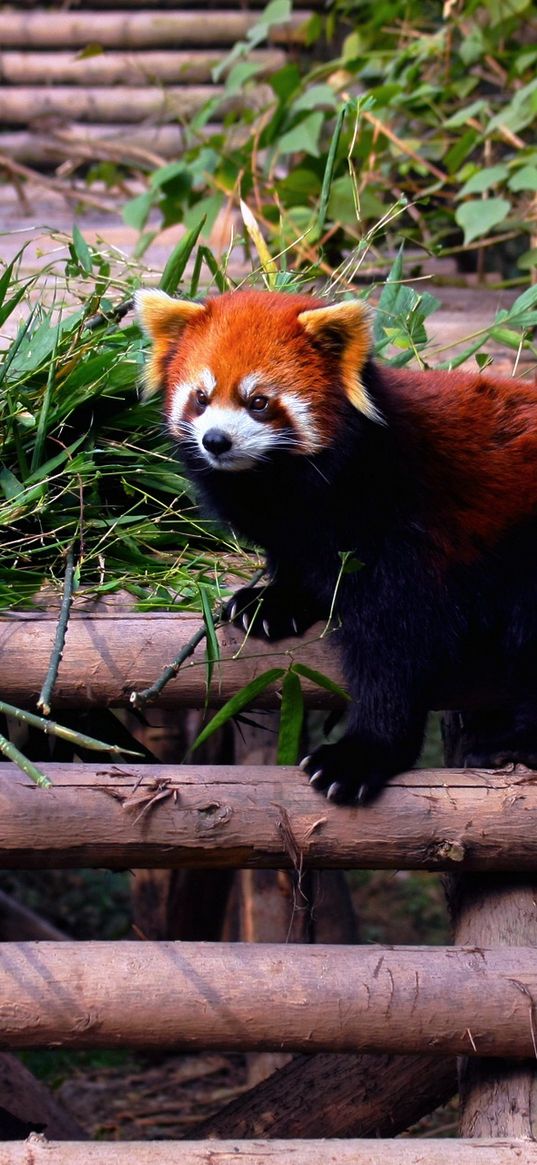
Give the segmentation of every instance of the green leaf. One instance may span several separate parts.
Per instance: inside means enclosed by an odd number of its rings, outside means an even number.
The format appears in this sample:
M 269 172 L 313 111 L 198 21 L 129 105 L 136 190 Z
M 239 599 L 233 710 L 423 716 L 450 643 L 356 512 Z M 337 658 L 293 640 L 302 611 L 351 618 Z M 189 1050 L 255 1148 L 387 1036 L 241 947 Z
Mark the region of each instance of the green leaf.
M 92 258 L 90 250 L 78 226 L 75 224 L 73 227 L 73 249 L 80 268 L 86 274 L 92 274 Z
M 0 488 L 8 501 L 18 496 L 22 490 L 23 486 L 19 479 L 5 466 L 0 471 Z
M 260 72 L 263 67 L 261 63 L 249 61 L 239 61 L 232 68 L 225 82 L 225 91 L 227 96 L 232 96 L 241 93 L 245 85 L 255 76 Z
M 173 250 L 167 261 L 159 284 L 159 288 L 169 294 L 175 293 L 182 277 L 187 264 L 205 222 L 205 217 L 202 217 L 195 227 L 186 233 Z
M 292 104 L 292 113 L 312 110 L 322 108 L 330 110 L 335 109 L 338 103 L 336 95 L 332 87 L 326 84 L 310 85 Z
M 302 663 L 295 662 L 292 669 L 299 675 L 307 679 L 317 686 L 326 690 L 340 699 L 351 701 L 351 696 L 343 688 L 328 676 Z
M 511 203 L 503 198 L 496 197 L 490 199 L 470 200 L 460 205 L 455 214 L 455 220 L 464 232 L 464 244 L 467 245 L 474 240 L 483 236 L 507 217 L 511 210 Z
M 313 112 L 282 135 L 278 142 L 278 153 L 285 154 L 297 152 L 310 154 L 315 157 L 320 156 L 320 149 L 319 140 L 324 121 L 324 115 L 320 112 Z
M 272 668 L 258 676 L 228 700 L 199 734 L 188 752 L 192 753 L 196 749 L 218 729 L 239 713 L 257 698 L 260 694 L 277 681 L 286 673 L 284 668 Z
M 482 193 L 486 191 L 496 184 L 503 181 L 507 178 L 509 172 L 507 166 L 500 164 L 493 166 L 484 168 L 478 171 L 466 181 L 457 194 L 457 198 L 476 193 Z
M 277 764 L 284 765 L 294 765 L 298 762 L 300 745 L 304 714 L 304 703 L 301 685 L 299 677 L 292 667 L 285 674 L 282 685 L 282 701 L 280 715 L 277 752 Z
M 514 192 L 525 191 L 523 190 L 537 191 L 537 166 L 533 165 L 526 165 L 514 172 L 508 182 L 508 188 Z
M 156 201 L 157 196 L 155 190 L 151 190 L 139 195 L 125 203 L 122 209 L 122 216 L 125 223 L 136 230 L 140 231 L 144 228 L 151 210 Z

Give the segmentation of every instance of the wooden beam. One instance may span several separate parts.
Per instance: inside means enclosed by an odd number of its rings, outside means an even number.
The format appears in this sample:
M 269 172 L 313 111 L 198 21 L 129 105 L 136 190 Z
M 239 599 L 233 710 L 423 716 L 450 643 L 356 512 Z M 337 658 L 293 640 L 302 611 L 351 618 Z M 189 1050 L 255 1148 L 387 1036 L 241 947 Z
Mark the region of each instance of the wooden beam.
M 258 1141 L 241 1142 L 236 1140 L 218 1141 L 71 1143 L 49 1142 L 33 1133 L 25 1142 L 0 1145 L 0 1165 L 132 1165 L 132 1161 L 139 1165 L 313 1165 L 389 1165 L 474 1165 L 537 1165 L 537 1145 L 523 1140 L 473 1141 L 432 1139 L 362 1140 Z
M 33 1047 L 114 1048 L 250 1051 L 345 1051 L 446 1056 L 461 1055 L 531 1057 L 534 1052 L 533 1010 L 537 996 L 537 950 L 519 947 L 491 950 L 471 948 L 361 947 L 291 944 L 105 942 L 0 944 L 0 1047 L 12 1050 Z
M 222 62 L 222 50 L 208 48 L 204 50 L 176 51 L 147 51 L 133 52 L 111 51 L 88 57 L 80 57 L 72 52 L 0 51 L 0 79 L 6 84 L 29 86 L 42 84 L 97 85 L 141 85 L 156 81 L 167 84 L 193 84 L 211 81 L 212 69 Z M 262 71 L 257 77 L 282 67 L 287 58 L 282 50 L 272 49 L 248 54 L 247 60 L 260 66 Z
M 258 20 L 258 14 L 245 11 L 216 11 L 200 19 L 199 13 L 186 11 L 95 12 L 87 11 L 8 11 L 0 12 L 0 44 L 5 48 L 13 47 L 46 49 L 81 48 L 97 41 L 102 48 L 116 47 L 125 50 L 133 48 L 180 48 L 190 45 L 229 46 L 245 38 L 248 31 Z M 301 43 L 304 39 L 303 28 L 312 12 L 304 10 L 292 17 L 290 21 L 271 30 L 270 41 L 280 43 Z
M 159 612 L 133 613 L 99 606 L 93 613 L 73 612 L 70 618 L 65 647 L 54 692 L 54 709 L 67 706 L 80 708 L 101 705 L 128 705 L 131 690 L 144 688 L 155 680 L 163 669 L 200 629 L 200 616 Z M 245 644 L 243 634 L 229 625 L 217 632 L 222 660 L 215 668 L 209 700 L 213 706 L 223 703 L 261 672 L 273 666 L 287 667 L 294 657 L 321 671 L 337 673 L 336 658 L 329 644 L 330 636 L 320 638 L 324 627 L 317 625 L 303 640 L 291 639 L 272 644 L 251 640 Z M 42 613 L 1 613 L 0 621 L 1 698 L 23 707 L 34 707 L 48 666 L 57 622 L 57 611 L 50 610 Z M 205 644 L 201 643 L 182 668 L 177 679 L 168 684 L 159 698 L 160 706 L 204 707 L 206 692 Z M 334 702 L 326 692 L 305 680 L 304 689 L 309 706 L 328 707 Z M 259 701 L 259 706 L 280 707 L 274 686 Z
M 165 121 L 189 118 L 212 98 L 223 98 L 216 113 L 221 116 L 233 108 L 240 108 L 246 98 L 240 96 L 225 98 L 223 87 L 214 85 L 170 86 L 163 89 L 157 86 L 133 86 L 117 85 L 108 87 L 55 85 L 2 87 L 0 91 L 0 116 L 3 123 L 13 125 L 28 124 L 45 115 L 53 115 L 67 121 L 74 117 L 83 121 L 136 123 L 149 117 Z
M 11 763 L 0 764 L 0 842 L 3 868 L 107 867 L 112 868 L 297 868 L 381 868 L 445 870 L 535 870 L 537 863 L 537 831 L 532 827 L 537 814 L 537 788 L 533 775 L 522 769 L 514 773 L 418 770 L 394 779 L 375 803 L 361 808 L 332 805 L 311 789 L 300 770 L 282 767 L 135 765 L 104 761 L 99 764 L 42 764 L 54 786 L 41 791 Z
M 179 612 L 133 612 L 117 605 L 88 600 L 74 609 L 70 617 L 65 648 L 54 690 L 54 708 L 128 705 L 132 690 L 146 688 L 199 631 L 201 624 L 199 615 Z M 302 639 L 292 638 L 274 643 L 249 638 L 245 643 L 243 633 L 228 625 L 217 630 L 220 652 L 208 698 L 210 706 L 219 706 L 267 668 L 288 666 L 295 659 L 343 683 L 337 653 L 324 624 L 318 623 Z M 40 611 L 0 613 L 0 697 L 21 707 L 34 707 L 48 666 L 57 623 L 57 611 L 51 607 Z M 184 663 L 176 679 L 167 684 L 158 700 L 160 707 L 204 707 L 207 698 L 205 648 L 203 641 Z M 435 707 L 501 706 L 502 701 L 517 698 L 513 690 L 500 691 L 496 685 L 490 692 L 465 690 L 463 676 L 456 692 L 439 692 Z M 307 706 L 327 709 L 338 704 L 333 696 L 308 680 L 301 681 Z M 264 691 L 256 702 L 261 707 L 280 707 L 277 684 Z
M 123 124 L 112 122 L 98 124 L 71 122 L 46 133 L 38 129 L 24 129 L 0 133 L 0 152 L 18 161 L 29 162 L 34 166 L 50 165 L 66 158 L 83 160 L 101 158 L 123 163 L 135 163 L 153 167 L 163 164 L 166 158 L 175 157 L 183 151 L 185 146 L 185 133 L 181 124 L 147 125 Z M 211 122 L 204 130 L 208 135 L 216 130 Z

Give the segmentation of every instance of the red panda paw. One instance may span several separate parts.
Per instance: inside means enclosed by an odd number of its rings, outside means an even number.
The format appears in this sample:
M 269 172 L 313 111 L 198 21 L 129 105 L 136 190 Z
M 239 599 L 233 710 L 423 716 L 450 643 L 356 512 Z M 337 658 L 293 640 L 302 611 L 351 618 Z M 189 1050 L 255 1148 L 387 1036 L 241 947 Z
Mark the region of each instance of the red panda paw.
M 329 800 L 339 804 L 364 804 L 374 799 L 381 791 L 389 778 L 386 774 L 364 765 L 355 741 L 343 738 L 339 742 L 329 745 L 323 745 L 300 763 L 300 768 L 308 774 L 310 783 L 314 789 L 324 794 Z
M 274 583 L 263 587 L 243 587 L 224 606 L 222 613 L 223 620 L 257 638 L 262 638 L 274 641 L 303 634 L 322 614 L 310 603 Z

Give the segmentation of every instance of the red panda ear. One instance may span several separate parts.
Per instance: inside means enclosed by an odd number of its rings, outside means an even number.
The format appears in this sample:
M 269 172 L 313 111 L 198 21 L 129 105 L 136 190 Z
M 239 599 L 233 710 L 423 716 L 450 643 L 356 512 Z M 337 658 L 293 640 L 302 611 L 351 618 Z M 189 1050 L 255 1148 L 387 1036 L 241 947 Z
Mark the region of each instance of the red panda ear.
M 350 300 L 338 304 L 306 310 L 298 315 L 298 321 L 310 337 L 327 350 L 340 364 L 344 391 L 351 404 L 371 419 L 382 422 L 381 416 L 360 380 L 360 374 L 369 354 L 371 343 L 368 308 L 362 300 Z
M 151 395 L 161 387 L 163 361 L 171 346 L 176 342 L 184 328 L 205 313 L 206 309 L 202 304 L 174 299 L 159 289 L 138 289 L 134 295 L 135 306 L 140 324 L 151 340 L 153 347 L 145 368 L 145 395 Z

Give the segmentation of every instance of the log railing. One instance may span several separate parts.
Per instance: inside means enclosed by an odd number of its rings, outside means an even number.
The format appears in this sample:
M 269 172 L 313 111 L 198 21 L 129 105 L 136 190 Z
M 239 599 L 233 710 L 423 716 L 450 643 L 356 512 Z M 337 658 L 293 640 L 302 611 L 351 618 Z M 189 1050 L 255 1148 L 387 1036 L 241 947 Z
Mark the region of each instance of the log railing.
M 93 867 L 214 871 L 240 867 L 293 869 L 300 885 L 310 868 L 377 868 L 442 870 L 457 874 L 456 946 L 431 948 L 244 943 L 31 941 L 0 943 L 0 1049 L 60 1046 L 288 1051 L 299 1057 L 220 1114 L 199 1137 L 220 1136 L 221 1140 L 103 1145 L 30 1139 L 0 1146 L 0 1165 L 75 1165 L 133 1160 L 142 1165 L 210 1163 L 257 1165 L 312 1162 L 362 1165 L 467 1165 L 537 1165 L 531 1114 L 536 1048 L 537 973 L 532 878 L 537 862 L 537 782 L 529 771 L 418 770 L 395 779 L 371 807 L 338 807 L 318 797 L 298 769 L 261 765 L 136 764 L 104 761 L 42 764 L 53 788 L 39 790 L 11 764 L 0 764 L 0 863 L 6 868 Z M 91 603 L 73 610 L 54 697 L 55 711 L 128 705 L 130 692 L 150 684 L 200 626 L 194 614 L 139 614 Z M 318 626 L 306 641 L 291 640 L 275 646 L 247 643 L 231 628 L 219 629 L 222 661 L 216 665 L 212 702 L 217 705 L 267 667 L 298 659 L 338 677 L 330 639 Z M 0 618 L 1 697 L 32 707 L 48 663 L 57 613 L 47 609 Z M 452 1092 L 456 1056 L 465 1058 L 461 1140 L 387 1140 Z M 202 645 L 162 693 L 166 707 L 201 707 L 206 697 Z M 312 1136 L 382 1136 L 374 1140 L 314 1140 L 285 1101 L 300 1088 L 300 1075 L 329 1100 L 330 1115 L 308 1121 Z M 327 706 L 329 695 L 306 683 L 306 703 Z M 269 1140 L 272 1130 L 295 1140 Z M 277 692 L 268 692 L 265 702 L 274 707 Z M 374 1080 L 380 1111 L 369 1094 Z
M 0 8 L 0 153 L 19 161 L 45 166 L 66 158 L 98 156 L 101 140 L 121 159 L 133 162 L 137 159 L 129 153 L 131 127 L 137 127 L 137 148 L 153 154 L 153 165 L 182 151 L 183 141 L 182 127 L 210 99 L 223 97 L 223 83 L 213 83 L 212 72 L 236 41 L 244 40 L 260 13 L 233 0 L 224 7 L 218 5 L 209 13 L 200 10 L 199 0 L 185 6 L 160 3 L 112 4 L 101 1 L 94 12 L 90 2 L 79 8 L 49 8 L 26 4 Z M 280 69 L 290 55 L 304 46 L 304 32 L 311 10 L 300 5 L 290 20 L 272 28 L 268 45 L 248 57 L 262 66 L 253 91 L 218 103 L 211 119 L 219 121 L 228 110 L 255 101 L 266 104 L 272 94 L 262 82 L 267 73 Z M 80 50 L 97 41 L 102 52 L 85 56 Z

